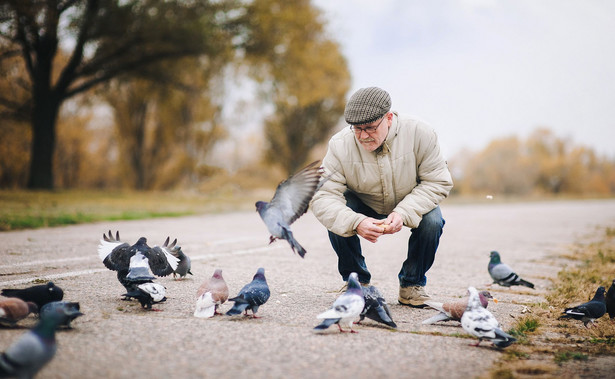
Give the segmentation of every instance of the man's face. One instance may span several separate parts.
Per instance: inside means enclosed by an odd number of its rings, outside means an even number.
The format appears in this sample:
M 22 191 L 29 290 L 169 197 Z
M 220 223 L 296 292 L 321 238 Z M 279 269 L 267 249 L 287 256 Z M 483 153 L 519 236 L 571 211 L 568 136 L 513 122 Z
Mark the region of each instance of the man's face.
M 377 120 L 373 123 L 353 126 L 352 128 L 358 141 L 365 150 L 372 152 L 382 145 L 388 134 L 390 123 L 389 112 L 382 118 Z

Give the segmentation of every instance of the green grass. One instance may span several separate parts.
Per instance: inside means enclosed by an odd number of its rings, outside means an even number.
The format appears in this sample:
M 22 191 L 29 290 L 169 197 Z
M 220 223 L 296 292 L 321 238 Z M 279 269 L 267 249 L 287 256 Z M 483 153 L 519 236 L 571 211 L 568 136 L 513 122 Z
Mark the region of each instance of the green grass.
M 51 192 L 35 191 L 0 191 L 0 231 L 40 228 L 102 221 L 129 220 L 180 216 L 207 213 L 215 213 L 238 210 L 253 210 L 257 192 L 244 192 L 220 191 L 214 194 L 169 192 L 97 191 L 55 191 Z

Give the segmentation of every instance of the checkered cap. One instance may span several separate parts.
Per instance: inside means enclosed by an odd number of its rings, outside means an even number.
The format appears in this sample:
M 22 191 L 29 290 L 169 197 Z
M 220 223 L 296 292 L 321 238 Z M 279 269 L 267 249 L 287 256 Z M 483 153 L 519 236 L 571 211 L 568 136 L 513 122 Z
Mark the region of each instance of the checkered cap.
M 369 87 L 367 88 L 362 88 L 355 92 L 350 98 L 345 107 L 344 116 L 347 123 L 353 125 L 358 125 L 367 124 L 375 121 L 384 116 L 391 109 L 391 99 L 389 93 L 384 90 L 377 87 Z

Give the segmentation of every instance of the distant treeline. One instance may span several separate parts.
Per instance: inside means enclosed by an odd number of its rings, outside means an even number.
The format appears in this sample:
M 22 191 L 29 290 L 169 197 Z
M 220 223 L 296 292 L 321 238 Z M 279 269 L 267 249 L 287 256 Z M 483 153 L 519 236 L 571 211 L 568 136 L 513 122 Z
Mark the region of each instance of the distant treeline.
M 539 195 L 587 195 L 606 196 L 615 194 L 615 161 L 612 157 L 598 156 L 593 149 L 575 145 L 573 141 L 559 137 L 547 128 L 536 129 L 525 141 L 516 137 L 511 137 L 494 140 L 481 151 L 475 152 L 463 151 L 448 161 L 455 180 L 454 193 L 468 194 Z

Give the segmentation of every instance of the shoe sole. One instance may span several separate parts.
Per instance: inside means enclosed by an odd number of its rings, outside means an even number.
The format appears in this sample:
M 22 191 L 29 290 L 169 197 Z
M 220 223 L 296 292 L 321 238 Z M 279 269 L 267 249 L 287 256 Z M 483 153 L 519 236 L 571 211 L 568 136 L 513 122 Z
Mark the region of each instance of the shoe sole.
M 428 306 L 428 305 L 423 303 L 423 304 L 416 305 L 403 303 L 398 300 L 398 302 L 400 305 L 407 306 L 413 308 L 424 308 Z

